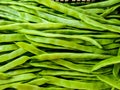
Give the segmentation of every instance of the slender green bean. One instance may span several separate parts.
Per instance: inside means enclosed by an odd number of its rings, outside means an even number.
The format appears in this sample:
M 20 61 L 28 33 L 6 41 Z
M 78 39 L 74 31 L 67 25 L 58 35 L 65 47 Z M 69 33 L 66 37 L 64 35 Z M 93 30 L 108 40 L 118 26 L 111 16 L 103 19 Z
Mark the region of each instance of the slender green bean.
M 97 51 L 92 48 L 87 46 L 85 46 L 81 45 L 76 43 L 72 41 L 70 42 L 65 40 L 52 38 L 41 37 L 35 36 L 26 35 L 26 37 L 30 40 L 34 40 L 32 41 L 43 43 L 55 45 L 62 46 L 66 48 L 78 50 L 83 51 L 90 52 L 92 52 Z M 103 51 L 101 49 L 98 51 Z M 97 48 L 96 47 L 96 49 L 97 49 Z
M 0 80 L 0 85 L 4 85 L 5 84 L 17 82 L 21 81 L 30 80 L 36 78 L 36 76 L 35 75 L 31 73 L 26 73 L 28 74 L 23 74 L 15 76 L 7 80 Z
M 27 51 L 21 48 L 18 49 L 10 53 L 5 54 L 1 55 L 0 56 L 0 63 L 3 62 L 13 59 L 25 53 Z
M 14 24 L 4 25 L 0 26 L 0 30 L 17 30 L 26 28 L 27 29 L 52 29 L 63 28 L 66 26 L 60 23 L 16 23 Z M 13 29 L 13 27 L 14 27 L 14 28 Z
M 104 60 L 98 63 L 94 66 L 93 65 L 92 71 L 94 71 L 106 66 L 114 64 L 120 63 L 120 56 L 115 56 L 117 57 L 112 57 Z
M 9 44 L 5 45 L 0 45 L 0 52 L 12 51 L 18 49 L 18 48 L 19 47 L 14 44 Z
M 97 78 L 106 83 L 118 89 L 120 89 L 120 85 L 119 80 L 115 79 L 114 77 L 109 75 L 110 76 L 106 75 L 108 76 L 104 75 L 97 75 Z
M 21 57 L 14 60 L 0 67 L 0 72 L 4 72 L 8 70 L 13 69 L 15 67 L 24 63 L 28 60 L 29 60 L 29 57 L 27 56 L 21 56 Z
M 77 81 L 68 80 L 54 77 L 50 76 L 45 76 L 43 77 L 49 80 L 51 80 L 47 83 L 53 84 L 58 86 L 62 86 L 68 88 L 78 89 L 82 89 L 95 90 L 99 90 L 101 88 L 102 89 L 103 88 L 107 88 L 108 86 L 98 82 L 94 83 L 83 82 Z M 104 85 L 104 87 L 100 87 L 103 85 Z
M 3 42 L 9 42 L 20 41 L 24 41 L 25 40 L 25 36 L 21 34 L 0 34 L 0 43 Z
M 38 68 L 35 68 L 31 69 L 20 69 L 7 72 L 5 73 L 10 76 L 14 76 L 22 74 L 34 72 L 40 71 L 42 70 Z
M 119 0 L 108 0 L 100 2 L 87 5 L 83 6 L 80 7 L 87 8 L 101 8 L 108 7 L 120 2 Z
M 36 58 L 40 60 L 40 61 L 43 60 L 51 60 L 62 59 L 66 59 L 66 58 L 70 59 L 74 59 L 85 60 L 98 59 L 104 59 L 112 57 L 108 55 L 97 54 L 85 53 L 46 53 L 48 54 L 37 55 L 39 56 L 34 56 L 34 58 Z
M 22 42 L 17 42 L 16 45 L 17 45 L 21 48 L 25 49 L 25 50 L 37 55 L 45 53 L 45 52 L 37 48 L 33 45 L 28 43 Z
M 73 36 L 69 35 L 58 34 L 46 33 L 42 32 L 33 30 L 19 30 L 19 32 L 26 34 L 38 35 L 47 37 L 51 37 L 58 38 L 56 37 L 61 38 L 67 38 L 78 39 L 86 41 L 91 43 L 96 46 L 100 48 L 102 48 L 102 47 L 98 42 L 93 39 L 89 37 L 77 35 L 71 35 Z

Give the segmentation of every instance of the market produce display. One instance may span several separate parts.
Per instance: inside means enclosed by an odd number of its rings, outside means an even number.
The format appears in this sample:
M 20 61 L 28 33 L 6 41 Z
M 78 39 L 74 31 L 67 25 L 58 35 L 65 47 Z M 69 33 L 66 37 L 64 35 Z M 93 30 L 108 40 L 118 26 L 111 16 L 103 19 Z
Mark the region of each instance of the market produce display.
M 73 3 L 64 3 L 56 2 L 52 0 L 0 0 L 0 90 L 119 90 L 120 88 L 120 26 L 120 0 L 101 0 L 100 2 L 88 3 L 90 4 L 80 3 L 75 4 Z

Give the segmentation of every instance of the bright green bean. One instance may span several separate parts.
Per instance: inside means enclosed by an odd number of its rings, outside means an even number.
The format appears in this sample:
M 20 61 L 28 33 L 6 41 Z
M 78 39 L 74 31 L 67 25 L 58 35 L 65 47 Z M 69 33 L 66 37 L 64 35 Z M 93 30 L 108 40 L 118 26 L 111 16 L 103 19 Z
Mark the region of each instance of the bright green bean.
M 104 49 L 112 49 L 119 48 L 120 46 L 120 44 L 116 43 L 112 43 L 114 44 L 111 44 L 103 46 Z
M 120 63 L 116 64 L 115 64 L 113 68 L 113 73 L 114 77 L 119 78 L 120 65 Z M 119 47 L 118 54 L 116 55 L 120 56 L 120 49 Z
M 15 76 L 7 80 L 0 80 L 0 85 L 2 85 L 15 82 L 21 81 L 30 80 L 36 78 L 36 76 L 35 75 L 31 73 L 26 73 L 28 74 L 23 74 Z
M 72 41 L 70 42 L 65 40 L 52 38 L 42 37 L 34 36 L 26 35 L 26 37 L 30 40 L 34 40 L 32 41 L 43 43 L 55 45 L 62 46 L 66 48 L 78 50 L 82 51 L 91 52 L 97 51 L 96 50 L 90 47 L 81 45 L 76 43 Z M 100 49 L 99 51 L 101 51 Z
M 79 13 L 79 12 L 64 6 L 60 4 L 50 0 L 35 0 L 39 3 L 45 5 L 48 7 L 52 8 L 60 12 L 62 12 L 66 14 L 76 18 L 79 19 L 83 20 L 84 22 L 94 26 L 97 27 L 104 29 L 103 30 L 103 31 L 106 30 L 106 29 L 111 31 L 120 33 L 120 27 L 114 25 L 104 24 L 101 23 L 90 18 L 86 15 L 82 13 Z M 118 0 L 117 1 L 118 3 Z
M 17 42 L 16 45 L 17 45 L 21 48 L 25 49 L 25 50 L 37 55 L 45 53 L 45 52 L 37 48 L 33 45 L 28 43 L 22 42 Z
M 120 84 L 119 80 L 115 79 L 114 77 L 109 75 L 110 76 L 106 75 L 108 76 L 104 75 L 97 75 L 97 78 L 106 83 L 118 89 L 120 89 Z
M 10 78 L 10 76 L 5 73 L 1 73 L 0 71 L 0 80 L 4 80 Z
M 28 60 L 29 60 L 29 57 L 27 56 L 21 56 L 21 57 L 14 60 L 0 67 L 0 72 L 4 72 L 8 70 L 13 69 L 15 67 L 24 63 Z
M 60 23 L 16 23 L 14 24 L 4 25 L 0 26 L 0 30 L 17 30 L 26 28 L 29 29 L 52 29 L 63 28 L 66 26 Z M 13 29 L 13 27 L 14 27 L 14 28 Z
M 20 48 L 10 53 L 5 54 L 1 55 L 0 56 L 0 63 L 3 62 L 10 60 L 23 54 L 26 52 L 24 49 Z
M 27 83 L 34 85 L 39 85 L 37 86 L 41 85 L 45 84 L 45 83 L 50 81 L 45 78 L 37 78 L 39 79 L 35 79 Z
M 62 59 L 66 59 L 66 58 L 70 59 L 74 59 L 85 60 L 98 59 L 104 59 L 112 57 L 108 55 L 97 54 L 85 53 L 46 53 L 48 54 L 44 54 L 33 57 L 40 60 L 40 61 L 43 60 L 41 61 L 46 60 L 51 60 Z
M 79 65 L 81 64 L 78 65 L 66 60 L 58 59 L 60 60 L 52 60 L 52 62 L 57 63 L 55 64 L 61 65 L 70 69 L 73 70 L 86 73 L 90 73 L 90 71 L 91 67 L 89 65 L 89 68 L 84 65 Z
M 33 62 L 29 64 L 35 67 L 45 68 L 52 69 L 65 70 L 69 70 L 69 69 L 58 65 L 53 63 L 54 62 Z
M 33 72 L 41 71 L 42 70 L 38 68 L 34 68 L 32 69 L 20 69 L 7 72 L 6 73 L 7 75 L 12 76 L 23 74 L 28 73 L 32 73 L 30 72 L 34 73 Z
M 96 46 L 100 48 L 102 48 L 102 47 L 98 42 L 93 39 L 89 37 L 77 35 L 71 35 L 73 36 L 69 35 L 58 34 L 46 33 L 42 32 L 33 30 L 19 30 L 19 32 L 26 34 L 38 35 L 47 37 L 51 37 L 58 38 L 56 37 L 61 38 L 71 38 L 83 40 L 91 43 Z
M 104 60 L 98 63 L 94 66 L 93 65 L 92 71 L 94 71 L 106 66 L 114 64 L 120 63 L 120 56 L 114 56 L 116 57 L 112 57 Z
M 13 84 L 11 87 L 15 88 L 13 89 L 22 90 L 29 90 L 27 89 L 32 90 L 45 90 L 35 85 L 25 84 Z
M 100 2 L 96 3 L 92 3 L 81 7 L 86 8 L 101 8 L 108 7 L 120 2 L 119 0 L 107 0 L 105 1 Z
M 25 40 L 25 36 L 21 34 L 0 34 L 0 43 L 3 42 L 9 42 L 20 41 L 24 41 Z
M 18 48 L 19 47 L 14 44 L 9 44 L 5 45 L 0 45 L 0 52 L 12 51 L 18 49 Z
M 50 70 L 41 70 L 43 71 L 39 72 L 39 74 L 45 76 L 43 75 L 48 76 L 60 76 L 58 75 L 63 76 L 63 75 L 66 76 L 72 76 L 70 77 L 75 76 L 84 76 L 91 77 L 95 76 L 95 75 L 84 73 L 73 71 L 66 71 L 58 70 L 60 71 Z
M 66 48 L 62 47 L 51 45 L 42 43 L 38 43 L 36 42 L 30 41 L 30 43 L 36 46 L 41 47 L 49 48 L 54 49 L 64 49 L 62 50 L 67 49 L 69 48 Z
M 108 86 L 98 82 L 94 83 L 83 82 L 70 80 L 63 79 L 50 76 L 45 76 L 43 77 L 49 80 L 51 80 L 47 83 L 54 84 L 55 85 L 64 87 L 69 88 L 78 89 L 82 89 L 95 90 L 99 90 L 101 87 L 101 89 L 104 88 L 108 87 Z M 104 87 L 102 87 L 100 86 L 104 85 Z

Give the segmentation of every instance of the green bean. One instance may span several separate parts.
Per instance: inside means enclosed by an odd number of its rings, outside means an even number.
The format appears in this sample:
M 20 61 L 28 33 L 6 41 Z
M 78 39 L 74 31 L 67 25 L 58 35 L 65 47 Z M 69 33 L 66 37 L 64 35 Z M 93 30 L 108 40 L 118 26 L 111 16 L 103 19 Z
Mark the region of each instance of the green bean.
M 32 41 L 30 41 L 30 43 L 36 46 L 41 47 L 49 48 L 54 49 L 64 49 L 62 50 L 67 49 L 69 48 L 67 48 L 56 46 L 46 44 L 34 42 Z
M 116 43 L 112 43 L 114 44 L 111 44 L 103 46 L 104 49 L 112 49 L 119 48 L 120 46 L 120 44 Z
M 109 55 L 113 55 L 116 56 L 118 51 L 118 49 L 112 49 L 110 50 L 105 50 L 102 52 L 101 53 Z
M 82 76 L 93 77 L 95 75 L 84 73 L 73 71 L 66 71 L 58 70 L 60 71 L 50 70 L 41 70 L 43 71 L 39 72 L 40 75 L 47 76 L 60 76 L 58 75 L 63 76 L 63 75 L 66 76 L 72 76 L 70 77 L 75 76 Z
M 77 81 L 85 81 L 83 82 L 92 81 L 99 81 L 99 79 L 95 77 L 90 77 L 78 76 L 71 76 L 73 77 L 69 76 L 62 76 L 62 77 L 67 79 L 68 77 L 68 79 L 71 78 Z
M 89 11 L 85 11 L 85 10 L 79 7 L 77 10 L 75 7 L 69 5 L 68 8 L 71 8 L 78 11 L 78 12 L 82 13 L 91 18 L 100 22 L 105 23 L 117 25 L 120 25 L 119 23 L 111 21 L 112 20 L 107 20 L 102 17 L 101 16 L 96 14 L 92 12 L 90 13 Z M 64 5 L 64 4 L 63 3 L 63 5 Z
M 16 82 L 14 83 L 8 84 L 0 85 L 0 90 L 5 90 L 6 88 L 10 88 L 11 87 L 15 84 L 17 84 L 21 82 Z
M 64 88 L 58 87 L 52 87 L 54 86 L 48 87 L 39 87 L 35 85 L 25 84 L 21 84 L 17 83 L 19 84 L 13 84 L 12 87 L 18 90 L 24 90 L 22 89 L 26 90 L 30 89 L 28 90 L 73 90 L 71 89 Z
M 15 14 L 19 12 L 18 11 L 9 7 L 3 6 L 5 5 L 0 5 L 0 11 L 8 12 L 10 14 L 17 15 Z
M 42 47 L 54 49 L 67 49 L 67 48 L 56 46 L 47 44 L 39 43 L 31 41 L 29 41 L 30 43 L 38 47 Z
M 108 76 L 104 75 L 97 75 L 97 78 L 106 83 L 118 89 L 120 89 L 120 84 L 119 80 L 114 78 L 115 77 L 108 75 L 110 76 L 106 75 Z
M 21 56 L 21 57 L 14 60 L 0 67 L 0 72 L 4 72 L 8 70 L 13 69 L 15 67 L 24 63 L 28 60 L 29 60 L 29 57 L 27 56 Z
M 34 68 L 30 69 L 20 69 L 7 72 L 5 73 L 10 76 L 14 76 L 27 73 L 36 72 L 42 70 L 38 68 Z
M 46 54 L 45 54 L 34 56 L 34 58 L 41 60 L 39 61 L 43 60 L 41 61 L 46 60 L 51 60 L 62 59 L 66 59 L 66 58 L 70 59 L 74 59 L 85 60 L 98 59 L 104 59 L 112 57 L 108 55 L 95 54 L 87 53 L 48 53 Z
M 120 42 L 120 39 L 116 39 L 115 42 Z
M 112 57 L 104 60 L 98 63 L 94 66 L 93 65 L 92 71 L 94 71 L 106 66 L 114 64 L 120 63 L 120 56 L 114 56 L 116 57 Z
M 96 27 L 102 28 L 103 30 L 103 31 L 107 29 L 108 30 L 115 32 L 118 32 L 119 34 L 120 30 L 119 32 L 120 28 L 120 27 L 114 25 L 104 24 L 101 23 L 90 18 L 86 15 L 82 13 L 79 13 L 79 12 L 64 6 L 60 4 L 50 0 L 45 0 L 47 1 L 43 0 L 35 0 L 39 3 L 45 5 L 48 7 L 52 8 L 60 12 L 62 12 L 66 14 L 76 18 L 79 19 L 83 20 L 84 22 Z
M 69 35 L 58 34 L 46 33 L 42 32 L 33 30 L 19 30 L 19 32 L 26 34 L 38 35 L 48 37 L 54 37 L 58 38 L 56 37 L 60 38 L 58 37 L 63 38 L 71 38 L 83 40 L 91 43 L 96 46 L 100 48 L 102 48 L 102 47 L 98 42 L 93 39 L 89 37 L 82 36 L 78 35 L 71 35 L 73 36 Z
M 35 67 L 45 68 L 52 69 L 65 70 L 70 70 L 66 68 L 53 63 L 54 62 L 33 62 L 29 64 Z
M 0 11 L 9 12 L 7 13 L 17 16 L 19 16 L 17 17 L 21 19 L 21 22 L 23 18 L 23 21 L 27 21 L 36 22 L 44 22 L 45 20 L 38 17 L 30 14 L 28 13 L 23 12 L 19 12 L 16 10 L 8 6 L 9 7 L 4 6 L 0 6 L 1 10 L 0 8 Z M 27 19 L 26 17 L 27 15 Z
M 63 79 L 50 76 L 45 76 L 43 77 L 49 80 L 51 80 L 47 83 L 53 84 L 58 86 L 67 87 L 65 88 L 69 88 L 73 89 L 71 88 L 76 89 L 82 89 L 95 90 L 100 90 L 98 89 L 102 88 L 100 89 L 105 88 L 109 86 L 104 85 L 104 87 L 102 87 L 100 86 L 104 84 L 97 82 L 95 83 L 97 84 L 85 82 L 75 81 Z
M 119 78 L 118 74 L 119 75 L 120 68 L 119 64 L 120 66 L 120 63 L 116 64 L 115 64 L 113 68 L 113 73 L 114 77 Z M 120 49 L 119 47 L 118 54 L 116 55 L 120 56 Z
M 105 45 L 114 43 L 115 39 L 108 39 L 102 38 L 104 39 L 94 39 L 102 45 Z
M 26 22 L 23 18 L 22 21 L 20 17 L 19 19 L 18 16 L 7 13 L 9 12 L 0 11 L 0 17 L 4 18 L 18 22 Z
M 88 15 L 96 17 L 103 18 L 98 15 L 92 12 L 91 14 L 89 11 L 85 11 L 85 10 L 79 7 L 75 7 L 67 4 L 62 4 L 60 5 L 65 5 L 66 7 L 71 8 L 75 10 L 85 14 Z
M 39 22 L 43 23 L 41 22 L 47 22 L 47 21 L 37 16 L 35 16 L 31 14 L 23 12 L 19 12 L 19 13 L 18 17 L 23 19 L 28 22 L 34 22 L 41 23 Z M 17 15 L 16 14 L 16 16 L 17 16 Z
M 3 42 L 9 42 L 20 41 L 24 41 L 25 40 L 25 36 L 21 34 L 0 34 L 0 43 Z
M 21 7 L 21 8 L 18 5 L 17 10 L 24 11 L 24 12 L 27 12 L 38 16 L 41 17 L 50 21 L 52 21 L 52 22 L 57 22 L 58 23 L 59 22 L 59 23 L 62 23 L 68 25 L 68 26 L 77 27 L 77 28 L 88 28 L 88 29 L 93 29 L 93 30 L 99 29 L 100 28 L 93 27 L 82 22 L 82 21 L 78 21 L 73 19 L 63 18 L 63 17 L 55 16 L 56 15 L 49 14 L 44 12 L 42 12 L 38 10 L 36 11 L 36 9 L 34 10 L 31 9 L 31 13 L 30 10 L 29 10 L 30 8 Z M 16 6 L 14 6 L 15 9 L 16 9 Z M 12 6 L 13 7 L 13 6 Z M 22 9 L 21 9 L 22 8 Z
M 25 84 L 14 84 L 11 86 L 15 89 L 20 90 L 29 90 L 27 89 L 32 90 L 45 90 L 35 85 Z
M 35 75 L 31 73 L 26 73 L 28 74 L 23 74 L 15 76 L 14 76 L 11 78 L 7 80 L 0 80 L 0 85 L 4 85 L 5 84 L 17 82 L 21 81 L 30 80 L 36 78 L 36 76 Z
M 107 18 L 120 18 L 120 16 L 118 15 L 111 15 L 107 16 Z
M 26 35 L 26 37 L 30 40 L 32 40 L 36 42 L 44 43 L 56 45 L 66 47 L 64 48 L 68 48 L 78 50 L 89 52 L 94 52 L 94 49 L 90 47 L 81 45 L 71 41 L 71 42 L 65 40 L 52 38 L 41 37 L 35 36 Z M 101 51 L 100 49 L 99 51 Z M 96 47 L 96 49 L 97 49 L 97 48 Z M 96 50 L 95 49 L 95 51 L 96 51 Z
M 108 45 L 114 43 L 115 39 L 111 38 L 112 39 L 102 38 L 95 38 L 95 40 L 99 43 L 101 43 L 99 44 L 103 46 L 103 49 L 105 45 Z M 91 46 L 91 43 L 87 42 L 82 43 L 81 41 L 80 44 L 85 44 L 83 45 Z M 77 42 L 77 41 L 76 40 L 76 42 Z M 79 42 L 78 41 L 78 43 L 79 43 Z
M 14 24 L 4 25 L 0 26 L 0 30 L 17 30 L 26 28 L 29 29 L 53 29 L 62 28 L 66 26 L 60 23 L 16 23 Z M 13 29 L 13 27 L 14 27 L 14 28 Z
M 99 14 L 104 12 L 105 10 L 101 8 L 91 8 L 89 10 L 89 8 L 84 10 L 87 12 Z M 75 7 L 78 8 L 79 10 L 79 7 Z
M 23 42 L 17 42 L 16 45 L 17 45 L 21 48 L 25 49 L 25 50 L 37 55 L 45 53 L 45 52 L 35 47 L 34 45 Z
M 120 2 L 119 0 L 106 0 L 108 1 L 104 1 L 96 3 L 93 3 L 86 5 L 80 7 L 87 8 L 102 8 L 111 6 Z
M 4 80 L 10 78 L 10 76 L 5 73 L 1 73 L 0 71 L 0 80 Z
M 4 20 L 0 20 L 0 25 L 5 25 L 14 23 L 15 22 Z
M 10 53 L 5 54 L 1 55 L 0 56 L 0 63 L 3 62 L 13 59 L 25 53 L 26 51 L 24 49 L 20 48 Z
M 0 52 L 12 51 L 18 49 L 18 48 L 19 47 L 14 44 L 9 44 L 5 45 L 0 45 Z
M 99 38 L 103 39 L 101 38 L 106 39 L 113 39 L 111 38 L 115 39 L 113 38 L 119 38 L 120 36 L 117 34 L 111 34 L 105 35 L 101 35 L 97 34 L 99 35 L 84 35 L 82 36 L 86 36 L 94 38 Z
M 90 34 L 94 33 L 92 34 L 96 33 L 100 33 L 96 31 L 85 30 L 73 29 L 57 29 L 55 30 L 48 30 L 42 31 L 46 33 L 51 33 L 62 34 L 66 34 L 71 35 L 76 34 L 77 35 L 86 34 Z
M 91 69 L 90 65 L 89 68 L 84 65 L 79 65 L 72 63 L 72 62 L 60 59 L 58 60 L 52 60 L 52 62 L 57 63 L 55 64 L 61 65 L 70 69 L 73 70 L 86 73 L 90 73 L 90 67 Z
M 99 17 L 101 16 L 93 13 L 94 12 L 90 13 L 87 11 L 86 11 L 83 9 L 79 7 L 79 9 L 76 9 L 76 8 L 69 5 L 66 6 L 69 8 L 71 8 L 78 11 L 79 12 L 84 13 L 82 14 L 86 14 L 86 16 L 87 16 L 98 21 L 99 19 L 99 22 L 112 24 L 119 25 L 120 25 L 119 23 L 111 21 L 112 20 L 107 20 L 102 17 Z M 64 5 L 64 4 L 63 3 L 63 5 Z
M 109 19 L 109 21 L 111 21 L 115 23 L 118 23 L 118 26 L 120 22 L 119 19 Z
M 74 90 L 72 89 L 59 87 L 51 87 L 53 86 L 49 87 L 43 88 L 43 90 Z
M 45 78 L 41 78 L 37 79 L 34 79 L 27 83 L 34 85 L 39 85 L 37 86 L 42 85 L 49 81 L 50 80 L 48 80 Z
M 91 26 L 91 25 L 86 24 L 81 21 L 79 21 L 71 19 L 67 19 L 60 17 L 49 14 L 43 12 L 39 12 L 37 13 L 38 15 L 39 16 L 50 21 L 55 22 L 59 22 L 67 25 L 70 26 L 78 28 L 82 28 L 96 30 L 102 30 L 100 28 Z
M 85 18 L 84 21 L 85 22 L 94 26 L 97 27 L 107 30 L 114 32 L 120 33 L 120 27 L 113 25 L 107 24 L 103 24 L 94 20 L 91 19 L 84 15 L 81 17 Z M 94 24 L 93 25 L 93 23 L 94 23 Z

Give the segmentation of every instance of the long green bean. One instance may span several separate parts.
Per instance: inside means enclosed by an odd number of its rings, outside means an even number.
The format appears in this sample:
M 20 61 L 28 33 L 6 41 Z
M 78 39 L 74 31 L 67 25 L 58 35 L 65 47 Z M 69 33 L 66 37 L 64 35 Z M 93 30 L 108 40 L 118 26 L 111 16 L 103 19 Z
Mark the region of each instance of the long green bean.
M 27 56 L 20 56 L 22 57 L 18 58 L 17 59 L 10 62 L 0 67 L 0 72 L 4 72 L 8 70 L 13 69 L 15 67 L 24 63 L 28 60 L 29 60 L 29 57 Z
M 117 57 L 112 57 L 104 60 L 98 63 L 94 66 L 93 65 L 92 71 L 98 70 L 99 69 L 105 66 L 111 65 L 114 64 L 120 63 L 120 58 L 119 60 L 120 56 L 115 56 Z
M 0 52 L 12 51 L 18 49 L 18 48 L 19 47 L 14 44 L 8 44 L 6 45 L 1 45 L 0 48 Z
M 25 49 L 25 50 L 37 55 L 45 53 L 44 51 L 40 50 L 34 46 L 34 45 L 23 42 L 17 42 L 16 45 L 17 45 L 21 48 Z
M 19 32 L 26 34 L 30 34 L 43 36 L 48 37 L 54 37 L 58 38 L 56 37 L 61 38 L 73 38 L 71 39 L 75 38 L 73 39 L 78 39 L 86 41 L 92 43 L 92 44 L 98 46 L 96 47 L 102 48 L 102 47 L 98 42 L 93 39 L 89 37 L 82 36 L 78 35 L 71 35 L 73 36 L 69 35 L 55 34 L 50 33 L 46 33 L 33 30 L 20 30 Z
M 51 60 L 62 59 L 66 59 L 66 58 L 70 59 L 74 59 L 85 60 L 98 59 L 104 59 L 112 57 L 108 55 L 95 54 L 85 53 L 47 53 L 49 54 L 44 54 L 33 57 L 36 58 L 40 60 Z
M 64 28 L 65 26 L 66 25 L 59 23 L 17 23 L 13 24 L 5 25 L 0 26 L 0 30 L 14 30 L 14 29 L 17 30 L 26 28 L 27 29 L 49 29 L 53 28 L 51 29 Z M 15 28 L 13 28 L 13 27 L 14 27 Z
M 10 60 L 19 56 L 25 53 L 27 51 L 21 48 L 18 49 L 10 53 L 5 54 L 1 55 L 0 56 L 0 63 L 3 62 Z

